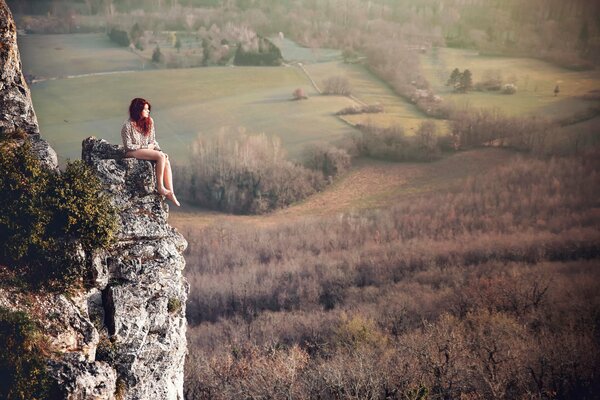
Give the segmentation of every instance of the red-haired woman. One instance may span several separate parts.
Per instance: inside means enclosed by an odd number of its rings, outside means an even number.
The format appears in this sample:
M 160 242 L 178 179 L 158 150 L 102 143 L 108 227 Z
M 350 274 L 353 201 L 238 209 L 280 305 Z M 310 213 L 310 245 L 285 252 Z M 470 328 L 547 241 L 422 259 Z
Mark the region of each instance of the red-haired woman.
M 123 125 L 121 132 L 123 143 L 127 157 L 134 157 L 138 159 L 156 161 L 156 166 L 157 188 L 158 193 L 165 196 L 178 206 L 180 205 L 174 193 L 171 167 L 167 154 L 162 152 L 155 138 L 154 120 L 149 116 L 151 109 L 150 103 L 144 99 L 140 98 L 134 98 L 129 107 L 129 113 L 130 117 Z

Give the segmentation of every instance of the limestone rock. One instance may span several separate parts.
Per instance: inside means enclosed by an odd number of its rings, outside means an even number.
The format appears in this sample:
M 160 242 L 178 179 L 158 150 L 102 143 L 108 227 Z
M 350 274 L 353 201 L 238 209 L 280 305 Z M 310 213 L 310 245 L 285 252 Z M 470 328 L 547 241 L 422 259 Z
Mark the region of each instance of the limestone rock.
M 115 398 L 117 377 L 114 369 L 104 362 L 87 362 L 79 353 L 71 353 L 64 356 L 62 359 L 50 361 L 50 367 L 53 377 L 62 391 L 62 395 L 66 399 L 84 399 L 107 400 Z
M 21 129 L 30 134 L 39 134 L 39 128 L 30 97 L 30 93 L 22 73 L 21 63 L 17 45 L 17 36 L 16 27 L 10 11 L 5 0 L 0 0 L 0 132 Z
M 44 165 L 51 169 L 57 169 L 58 164 L 56 153 L 45 140 L 39 138 L 39 127 L 32 103 L 29 89 L 22 74 L 21 62 L 17 44 L 17 34 L 14 20 L 5 0 L 0 0 L 0 134 L 13 132 L 21 130 L 25 132 L 32 142 L 34 150 Z
M 112 249 L 96 259 L 94 269 L 101 278 L 95 281 L 102 293 L 100 298 L 91 296 L 87 308 L 97 314 L 102 312 L 104 328 L 110 340 L 110 349 L 102 349 L 97 357 L 105 361 L 117 371 L 118 378 L 124 383 L 123 399 L 183 399 L 183 370 L 186 351 L 186 333 L 185 304 L 189 287 L 182 274 L 185 263 L 183 252 L 187 245 L 185 239 L 167 223 L 168 209 L 163 199 L 155 190 L 156 182 L 153 163 L 124 157 L 120 147 L 92 137 L 83 141 L 82 158 L 99 176 L 118 210 L 120 220 L 119 241 Z

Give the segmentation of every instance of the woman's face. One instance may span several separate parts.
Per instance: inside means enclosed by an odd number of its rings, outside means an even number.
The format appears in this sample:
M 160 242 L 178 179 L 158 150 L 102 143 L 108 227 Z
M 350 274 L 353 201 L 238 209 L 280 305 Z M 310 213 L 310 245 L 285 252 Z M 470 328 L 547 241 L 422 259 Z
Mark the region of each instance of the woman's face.
M 145 104 L 143 109 L 141 113 L 142 118 L 148 118 L 150 114 L 149 104 Z

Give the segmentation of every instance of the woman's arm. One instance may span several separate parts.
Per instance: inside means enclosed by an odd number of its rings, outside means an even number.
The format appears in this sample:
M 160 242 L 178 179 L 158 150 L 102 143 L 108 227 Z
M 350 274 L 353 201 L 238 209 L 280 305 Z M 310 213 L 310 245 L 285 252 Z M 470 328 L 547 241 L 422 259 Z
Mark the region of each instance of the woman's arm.
M 155 125 L 153 119 L 151 119 L 151 130 L 149 144 L 152 145 L 153 145 L 153 149 L 156 150 L 161 151 L 160 147 L 157 141 L 156 140 L 155 129 Z
M 126 151 L 131 151 L 136 150 L 141 148 L 142 147 L 138 144 L 134 144 L 133 141 L 133 132 L 131 126 L 131 125 L 128 121 L 123 124 L 123 126 L 121 132 L 122 142 L 123 140 L 123 145 Z

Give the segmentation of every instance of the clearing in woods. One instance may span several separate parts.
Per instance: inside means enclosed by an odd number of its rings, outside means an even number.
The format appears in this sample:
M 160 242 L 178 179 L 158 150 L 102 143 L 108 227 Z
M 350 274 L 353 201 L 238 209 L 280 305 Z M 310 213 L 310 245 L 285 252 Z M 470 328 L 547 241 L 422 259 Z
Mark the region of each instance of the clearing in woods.
M 183 232 L 208 226 L 220 222 L 242 223 L 251 225 L 272 226 L 292 219 L 333 215 L 340 213 L 369 209 L 389 207 L 399 202 L 422 198 L 430 193 L 452 190 L 459 188 L 465 177 L 479 175 L 506 164 L 520 156 L 516 152 L 505 150 L 488 148 L 457 153 L 435 162 L 427 163 L 395 163 L 365 159 L 359 160 L 347 174 L 325 190 L 303 201 L 281 210 L 266 215 L 248 216 L 238 216 L 200 209 L 185 205 L 180 209 L 171 208 L 169 222 Z

